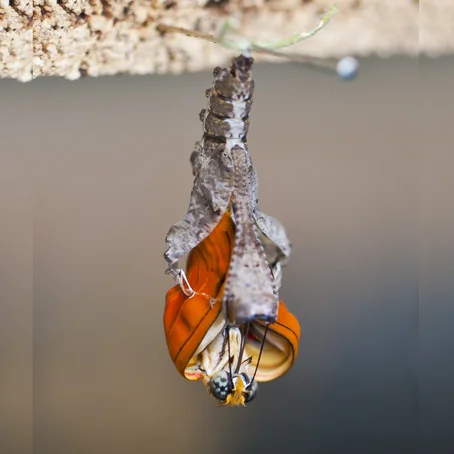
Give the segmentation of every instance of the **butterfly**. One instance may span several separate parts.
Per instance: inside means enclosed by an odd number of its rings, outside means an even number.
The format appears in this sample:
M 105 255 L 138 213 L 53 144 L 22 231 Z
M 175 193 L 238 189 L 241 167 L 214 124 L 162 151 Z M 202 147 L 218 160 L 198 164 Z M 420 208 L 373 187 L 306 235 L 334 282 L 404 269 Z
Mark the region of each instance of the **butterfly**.
M 294 315 L 290 313 L 282 301 L 279 301 L 277 319 L 272 323 L 254 320 L 239 326 L 230 326 L 223 315 L 221 303 L 225 292 L 235 238 L 235 225 L 228 209 L 211 233 L 190 252 L 187 262 L 187 273 L 183 273 L 179 283 L 167 292 L 164 316 L 164 330 L 170 356 L 180 374 L 188 380 L 202 380 L 211 395 L 225 405 L 234 406 L 244 405 L 252 400 L 257 394 L 257 382 L 266 382 L 281 376 L 289 370 L 297 357 L 300 334 L 300 326 Z
M 258 387 L 257 382 L 273 380 L 287 371 L 296 358 L 300 333 L 299 323 L 279 298 L 281 271 L 290 253 L 290 244 L 284 228 L 276 219 L 261 212 L 257 205 L 258 180 L 246 142 L 254 84 L 251 71 L 254 59 L 241 54 L 233 60 L 229 69 L 215 68 L 213 86 L 207 92 L 208 108 L 201 111 L 204 133 L 201 141 L 197 143 L 190 159 L 194 177 L 188 212 L 182 220 L 171 227 L 166 237 L 167 249 L 164 255 L 168 263 L 167 273 L 179 283 L 167 293 L 164 315 L 164 328 L 170 356 L 181 375 L 191 380 L 202 379 L 211 394 L 223 403 L 232 406 L 244 405 L 255 397 Z M 186 273 L 178 267 L 179 259 L 189 253 Z

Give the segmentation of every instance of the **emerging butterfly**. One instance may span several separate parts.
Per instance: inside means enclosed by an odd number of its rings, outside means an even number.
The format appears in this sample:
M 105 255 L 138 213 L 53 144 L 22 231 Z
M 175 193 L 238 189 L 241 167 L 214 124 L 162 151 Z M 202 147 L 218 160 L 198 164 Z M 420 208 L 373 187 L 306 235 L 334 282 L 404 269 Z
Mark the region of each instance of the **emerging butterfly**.
M 258 388 L 257 383 L 273 380 L 288 371 L 296 359 L 300 334 L 300 328 L 297 320 L 280 300 L 277 319 L 274 323 L 269 324 L 259 321 L 253 321 L 238 327 L 230 327 L 223 316 L 221 303 L 225 290 L 231 255 L 235 239 L 235 226 L 228 211 L 208 237 L 193 249 L 189 255 L 187 263 L 187 278 L 167 292 L 164 316 L 164 326 L 169 353 L 179 373 L 189 380 L 197 380 L 202 379 L 210 394 L 223 403 L 230 406 L 244 405 L 255 397 Z
M 251 70 L 254 59 L 241 55 L 233 59 L 231 69 L 215 68 L 213 87 L 207 91 L 210 106 L 201 112 L 204 134 L 190 157 L 195 178 L 188 211 L 184 219 L 171 227 L 166 238 L 168 248 L 164 256 L 169 264 L 167 271 L 179 284 L 167 293 L 164 321 L 167 342 L 172 359 L 180 373 L 188 379 L 203 379 L 212 394 L 224 403 L 231 405 L 242 405 L 251 400 L 257 389 L 256 382 L 275 379 L 289 369 L 296 356 L 299 328 L 298 322 L 278 299 L 281 282 L 281 269 L 290 253 L 290 244 L 283 227 L 277 220 L 262 213 L 257 206 L 257 175 L 247 148 L 246 140 L 254 85 Z M 177 267 L 180 258 L 189 252 L 187 274 Z

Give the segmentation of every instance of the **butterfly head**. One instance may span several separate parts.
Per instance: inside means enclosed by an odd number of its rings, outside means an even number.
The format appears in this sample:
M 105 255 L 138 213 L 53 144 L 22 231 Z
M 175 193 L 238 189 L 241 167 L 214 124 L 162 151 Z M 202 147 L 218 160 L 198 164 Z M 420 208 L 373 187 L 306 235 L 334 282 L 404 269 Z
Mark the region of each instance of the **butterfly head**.
M 236 406 L 243 406 L 254 399 L 258 390 L 258 385 L 256 381 L 251 379 L 246 373 L 231 374 L 228 370 L 221 370 L 212 377 L 209 384 L 210 393 L 223 404 L 233 407 Z

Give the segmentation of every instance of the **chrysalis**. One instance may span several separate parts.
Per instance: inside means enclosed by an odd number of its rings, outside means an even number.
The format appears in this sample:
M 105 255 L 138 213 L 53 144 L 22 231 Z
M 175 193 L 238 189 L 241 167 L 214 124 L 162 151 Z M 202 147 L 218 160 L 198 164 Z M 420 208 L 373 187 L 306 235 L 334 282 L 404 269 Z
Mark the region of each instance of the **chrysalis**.
M 254 85 L 251 72 L 253 59 L 242 55 L 234 59 L 230 69 L 215 68 L 213 87 L 206 93 L 209 99 L 208 108 L 201 112 L 204 134 L 191 156 L 191 161 L 195 178 L 188 212 L 184 219 L 171 228 L 166 239 L 168 246 L 165 256 L 169 264 L 168 273 L 178 280 L 181 273 L 176 267 L 178 260 L 205 239 L 219 222 L 224 213 L 228 212 L 235 224 L 235 240 L 222 303 L 225 317 L 229 325 L 236 326 L 256 320 L 272 323 L 277 319 L 279 301 L 280 271 L 290 253 L 290 245 L 282 225 L 274 219 L 263 214 L 257 207 L 257 175 L 247 148 L 246 140 Z

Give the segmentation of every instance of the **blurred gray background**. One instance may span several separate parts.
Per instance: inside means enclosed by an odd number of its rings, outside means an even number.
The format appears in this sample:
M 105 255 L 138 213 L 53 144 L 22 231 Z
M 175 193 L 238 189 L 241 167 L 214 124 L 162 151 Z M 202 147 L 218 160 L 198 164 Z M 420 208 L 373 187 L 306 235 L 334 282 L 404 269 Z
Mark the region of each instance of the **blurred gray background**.
M 168 228 L 185 214 L 192 182 L 189 158 L 194 142 L 202 137 L 198 113 L 206 104 L 204 90 L 212 85 L 210 72 L 175 76 L 119 77 L 79 80 L 39 79 L 28 85 L 0 79 L 0 454 L 161 454 L 212 453 L 398 454 L 407 453 L 453 454 L 454 450 L 454 330 L 454 154 L 453 150 L 454 58 L 364 60 L 358 80 L 350 84 L 293 64 L 255 66 L 256 88 L 248 145 L 259 174 L 260 208 L 283 221 L 294 246 L 291 260 L 284 272 L 282 298 L 301 321 L 302 333 L 299 358 L 288 375 L 260 387 L 258 398 L 245 409 L 219 408 L 200 383 L 183 380 L 168 357 L 162 325 L 165 292 L 174 284 L 164 273 L 164 238 Z

